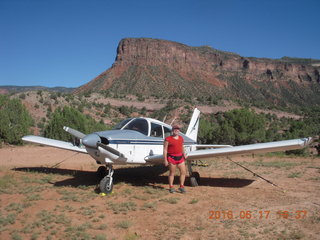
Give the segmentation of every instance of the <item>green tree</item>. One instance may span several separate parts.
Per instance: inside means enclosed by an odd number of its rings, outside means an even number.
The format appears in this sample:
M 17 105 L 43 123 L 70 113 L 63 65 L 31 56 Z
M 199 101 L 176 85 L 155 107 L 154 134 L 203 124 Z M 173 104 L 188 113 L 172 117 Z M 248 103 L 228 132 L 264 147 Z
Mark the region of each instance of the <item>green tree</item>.
M 30 133 L 29 130 L 33 123 L 33 120 L 25 107 L 19 99 L 11 99 L 4 95 L 0 95 L 0 141 L 2 141 L 11 144 L 22 144 L 21 137 Z
M 213 122 L 205 119 L 200 119 L 199 126 L 198 139 L 200 144 L 212 143 L 212 141 L 214 141 L 213 137 L 214 129 Z
M 89 116 L 85 116 L 76 109 L 71 107 L 66 106 L 63 108 L 57 108 L 52 115 L 50 120 L 44 130 L 44 136 L 50 138 L 62 140 L 67 141 L 72 141 L 72 136 L 68 133 L 63 130 L 63 126 L 67 126 L 75 129 L 86 134 L 97 131 L 107 130 L 109 128 L 102 123 L 97 122 Z
M 225 118 L 228 123 L 232 126 L 235 132 L 235 144 L 237 145 L 248 144 L 257 142 L 261 142 L 265 141 L 265 137 L 266 131 L 265 132 L 266 124 L 265 118 L 262 114 L 258 114 L 246 108 L 241 109 L 236 109 L 225 113 Z

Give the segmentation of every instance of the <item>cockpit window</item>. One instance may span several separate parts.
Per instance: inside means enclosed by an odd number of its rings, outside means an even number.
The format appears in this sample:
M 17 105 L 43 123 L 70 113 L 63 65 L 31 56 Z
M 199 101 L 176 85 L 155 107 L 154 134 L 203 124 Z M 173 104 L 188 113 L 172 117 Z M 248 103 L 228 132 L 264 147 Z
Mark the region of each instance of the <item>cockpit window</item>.
M 163 133 L 162 126 L 158 124 L 154 123 L 151 123 L 151 131 L 150 136 L 155 137 L 163 138 Z
M 134 118 L 130 118 L 126 119 L 117 124 L 113 129 L 116 130 L 118 130 L 125 126 L 128 122 L 132 120 Z
M 147 120 L 141 118 L 137 118 L 133 120 L 123 129 L 134 130 L 140 132 L 145 135 L 148 135 L 148 124 Z
M 165 137 L 167 137 L 171 135 L 171 130 L 169 128 L 165 127 L 164 126 L 164 131 Z

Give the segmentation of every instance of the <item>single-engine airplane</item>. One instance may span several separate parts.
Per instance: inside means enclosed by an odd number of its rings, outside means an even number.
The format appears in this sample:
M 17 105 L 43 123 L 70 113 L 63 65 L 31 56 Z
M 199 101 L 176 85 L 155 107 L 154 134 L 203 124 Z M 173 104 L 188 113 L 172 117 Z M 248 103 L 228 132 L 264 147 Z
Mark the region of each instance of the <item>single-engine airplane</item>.
M 64 127 L 64 130 L 74 136 L 77 141 L 73 143 L 36 136 L 29 135 L 22 138 L 23 141 L 40 144 L 73 151 L 88 154 L 95 159 L 98 164 L 105 165 L 98 168 L 98 174 L 103 175 L 99 185 L 101 192 L 106 193 L 112 192 L 113 186 L 113 165 L 134 164 L 149 164 L 154 165 L 163 163 L 163 147 L 164 137 L 171 135 L 171 126 L 155 119 L 139 117 L 137 118 L 128 118 L 117 124 L 113 130 L 96 132 L 86 135 L 78 131 L 68 127 Z M 200 111 L 195 108 L 187 130 L 185 134 L 179 133 L 184 139 L 184 147 L 188 157 L 186 161 L 190 177 L 191 186 L 198 186 L 197 180 L 201 177 L 192 172 L 192 167 L 191 162 L 194 160 L 212 159 L 218 156 L 235 155 L 253 153 L 262 153 L 289 150 L 304 148 L 311 143 L 312 137 L 281 141 L 238 146 L 197 144 L 197 138 L 199 125 Z

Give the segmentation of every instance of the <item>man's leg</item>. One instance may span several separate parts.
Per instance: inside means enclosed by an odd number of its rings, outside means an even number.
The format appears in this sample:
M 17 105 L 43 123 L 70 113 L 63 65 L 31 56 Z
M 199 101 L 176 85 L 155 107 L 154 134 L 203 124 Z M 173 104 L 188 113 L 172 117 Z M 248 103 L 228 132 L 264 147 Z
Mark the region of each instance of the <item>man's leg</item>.
M 172 188 L 173 186 L 174 178 L 176 167 L 177 166 L 169 162 L 169 174 L 168 178 L 169 182 L 169 187 Z
M 184 185 L 186 174 L 186 169 L 185 162 L 183 162 L 177 165 L 180 172 L 180 187 L 184 187 Z

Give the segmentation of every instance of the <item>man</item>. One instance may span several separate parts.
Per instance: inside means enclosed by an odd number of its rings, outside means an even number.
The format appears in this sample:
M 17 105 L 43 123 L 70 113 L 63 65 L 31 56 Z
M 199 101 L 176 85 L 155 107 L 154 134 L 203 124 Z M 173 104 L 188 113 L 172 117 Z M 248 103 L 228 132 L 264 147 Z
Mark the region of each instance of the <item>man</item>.
M 183 137 L 179 136 L 180 131 L 180 127 L 176 125 L 172 127 L 172 135 L 168 137 L 165 138 L 164 145 L 163 155 L 164 157 L 164 164 L 165 166 L 169 166 L 169 174 L 168 178 L 169 182 L 169 189 L 170 193 L 174 193 L 176 191 L 173 187 L 174 177 L 176 169 L 177 166 L 180 172 L 180 185 L 179 190 L 182 194 L 186 192 L 184 185 L 186 175 L 186 171 L 185 160 L 187 157 L 184 150 L 183 143 L 184 142 Z

